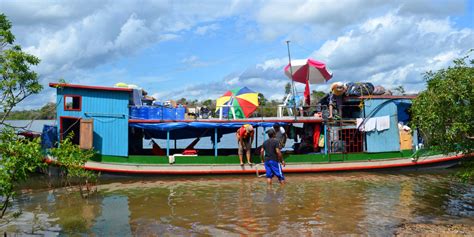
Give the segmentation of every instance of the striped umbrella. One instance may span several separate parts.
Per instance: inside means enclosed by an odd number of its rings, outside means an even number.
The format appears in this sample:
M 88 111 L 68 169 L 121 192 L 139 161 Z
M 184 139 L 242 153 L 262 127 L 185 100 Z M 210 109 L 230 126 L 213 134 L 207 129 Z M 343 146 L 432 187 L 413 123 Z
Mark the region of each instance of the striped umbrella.
M 229 111 L 232 111 L 232 107 L 235 114 L 235 118 L 248 118 L 258 107 L 258 93 L 253 91 L 246 87 L 240 88 L 228 91 L 226 93 L 216 100 L 216 114 L 221 108 L 223 113 L 224 117 L 233 117 L 233 113 L 229 114 Z
M 310 89 L 309 84 L 317 84 L 324 83 L 332 78 L 332 72 L 329 71 L 324 63 L 311 59 L 305 59 L 301 60 L 291 60 L 291 69 L 289 63 L 284 70 L 287 76 L 294 81 L 306 84 L 304 93 L 305 101 L 305 105 L 310 105 Z
M 317 84 L 324 83 L 332 78 L 332 72 L 329 71 L 324 63 L 311 59 L 305 59 L 301 60 L 291 60 L 291 67 L 293 74 L 292 76 L 290 70 L 290 65 L 287 65 L 284 70 L 286 75 L 291 79 L 298 82 L 305 84 L 307 83 L 312 84 Z

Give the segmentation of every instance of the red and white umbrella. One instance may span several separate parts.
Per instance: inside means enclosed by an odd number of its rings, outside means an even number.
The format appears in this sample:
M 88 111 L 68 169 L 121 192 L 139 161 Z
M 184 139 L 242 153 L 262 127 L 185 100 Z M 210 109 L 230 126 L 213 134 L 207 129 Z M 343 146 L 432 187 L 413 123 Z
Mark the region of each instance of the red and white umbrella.
M 329 71 L 324 63 L 311 59 L 305 59 L 301 60 L 291 60 L 291 67 L 293 74 L 291 77 L 290 67 L 289 63 L 285 68 L 285 74 L 291 79 L 298 82 L 305 84 L 308 82 L 310 84 L 319 84 L 324 83 L 332 78 L 332 72 Z

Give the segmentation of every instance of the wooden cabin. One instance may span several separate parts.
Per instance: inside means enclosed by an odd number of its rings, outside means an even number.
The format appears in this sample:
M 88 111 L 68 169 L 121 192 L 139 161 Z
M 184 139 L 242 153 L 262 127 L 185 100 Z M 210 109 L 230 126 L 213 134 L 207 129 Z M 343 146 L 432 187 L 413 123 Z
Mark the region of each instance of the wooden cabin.
M 122 156 L 128 156 L 128 126 L 129 104 L 133 90 L 126 88 L 103 87 L 97 86 L 88 86 L 71 84 L 51 83 L 48 85 L 57 89 L 56 103 L 57 105 L 57 124 L 59 124 L 59 135 L 61 139 L 67 136 L 73 132 L 73 136 L 72 140 L 75 144 L 79 144 L 82 148 L 93 148 L 103 155 Z

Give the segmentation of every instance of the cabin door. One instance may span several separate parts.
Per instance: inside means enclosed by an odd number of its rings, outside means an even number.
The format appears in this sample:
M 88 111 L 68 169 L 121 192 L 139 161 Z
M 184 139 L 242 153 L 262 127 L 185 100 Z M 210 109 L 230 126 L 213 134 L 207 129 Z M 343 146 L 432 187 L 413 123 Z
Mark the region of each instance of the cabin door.
M 93 119 L 84 119 L 80 121 L 80 144 L 79 144 L 81 149 L 92 149 L 93 147 Z

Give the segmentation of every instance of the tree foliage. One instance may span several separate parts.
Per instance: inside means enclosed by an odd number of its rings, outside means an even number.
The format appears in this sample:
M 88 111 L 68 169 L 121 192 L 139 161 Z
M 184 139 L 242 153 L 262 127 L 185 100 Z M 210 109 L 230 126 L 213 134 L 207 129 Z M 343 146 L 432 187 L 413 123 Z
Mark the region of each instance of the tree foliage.
M 23 52 L 20 46 L 14 44 L 15 38 L 11 31 L 11 23 L 4 14 L 0 14 L 0 95 L 0 109 L 3 113 L 0 122 L 3 124 L 5 120 L 15 106 L 29 96 L 38 93 L 42 90 L 42 87 L 38 80 L 38 75 L 30 68 L 41 61 L 36 57 L 27 53 Z
M 38 93 L 42 88 L 38 81 L 38 76 L 30 67 L 38 64 L 40 59 L 22 51 L 20 46 L 14 44 L 15 38 L 11 31 L 11 23 L 4 14 L 0 14 L 0 111 L 4 113 L 0 118 L 0 124 L 4 125 L 0 132 L 0 180 L 1 210 L 0 217 L 2 219 L 15 194 L 15 189 L 19 182 L 23 181 L 28 178 L 30 173 L 42 165 L 42 155 L 39 142 L 37 140 L 33 141 L 25 140 L 18 137 L 13 130 L 5 126 L 5 120 L 15 106 L 29 96 Z
M 28 110 L 12 111 L 11 111 L 9 115 L 6 119 L 9 120 L 52 120 L 56 118 L 56 104 L 54 103 L 48 103 L 39 109 Z M 3 113 L 0 113 L 0 117 L 3 117 Z
M 394 88 L 393 89 L 395 95 L 404 95 L 406 92 L 405 88 L 401 85 L 398 86 Z
M 0 161 L 0 195 L 2 199 L 0 218 L 2 218 L 10 204 L 15 194 L 15 188 L 18 183 L 25 180 L 29 177 L 30 173 L 43 166 L 43 156 L 41 150 L 40 144 L 38 139 L 32 140 L 23 139 L 17 136 L 11 128 L 4 128 L 0 134 L 0 152 L 1 156 Z
M 318 91 L 314 90 L 311 93 L 311 104 L 313 105 L 317 105 L 320 100 L 326 95 L 326 93 L 322 91 Z
M 444 153 L 453 152 L 462 152 L 468 154 L 474 152 L 474 125 L 473 121 L 474 115 L 474 60 L 469 60 L 469 56 L 460 59 L 454 60 L 454 66 L 439 70 L 436 72 L 427 72 L 424 76 L 427 83 L 427 89 L 419 94 L 412 105 L 413 122 L 421 132 L 426 144 L 439 147 Z
M 285 94 L 287 94 L 292 93 L 292 84 L 289 82 L 285 84 Z
M 83 167 L 88 160 L 94 156 L 95 152 L 92 150 L 84 150 L 80 148 L 75 144 L 73 144 L 71 139 L 73 135 L 72 132 L 69 136 L 62 140 L 57 148 L 52 148 L 50 151 L 51 156 L 56 157 L 56 162 L 60 165 L 61 171 L 61 175 L 64 179 L 66 186 L 70 187 L 77 182 L 82 197 L 87 197 L 92 191 L 93 184 L 95 184 L 98 176 L 94 172 L 86 170 Z

